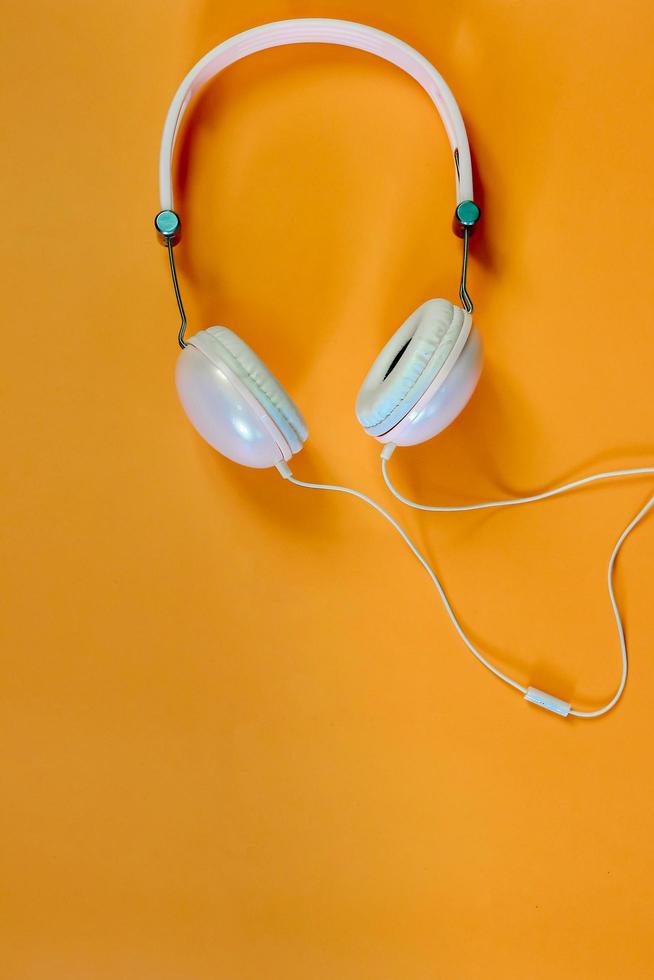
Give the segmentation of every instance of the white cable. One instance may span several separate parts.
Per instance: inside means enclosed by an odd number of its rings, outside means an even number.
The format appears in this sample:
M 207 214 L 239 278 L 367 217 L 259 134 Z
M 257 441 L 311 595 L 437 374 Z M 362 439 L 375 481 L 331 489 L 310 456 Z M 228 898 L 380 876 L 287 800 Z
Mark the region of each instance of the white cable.
M 435 585 L 447 613 L 460 637 L 472 653 L 483 665 L 500 679 L 523 694 L 527 692 L 526 688 L 505 674 L 488 661 L 474 645 L 465 632 L 458 620 L 447 596 L 435 572 L 396 520 L 382 507 L 366 495 L 353 489 L 337 485 L 332 485 L 313 483 L 302 481 L 295 478 L 286 464 L 280 463 L 277 467 L 282 476 L 295 485 L 304 488 L 338 492 L 348 494 L 358 498 L 371 506 L 387 520 L 396 530 L 425 569 Z
M 387 474 L 387 457 L 382 457 L 382 472 L 385 483 L 393 495 L 401 502 L 412 508 L 424 511 L 444 513 L 449 512 L 463 512 L 519 505 L 542 500 L 562 494 L 566 492 L 601 480 L 650 475 L 654 475 L 654 467 L 645 467 L 608 471 L 595 474 L 564 484 L 551 490 L 520 498 L 512 498 L 466 505 L 425 505 L 412 501 L 405 497 L 395 488 Z
M 467 505 L 423 505 L 404 497 L 393 485 L 387 472 L 387 462 L 396 446 L 389 443 L 382 452 L 382 474 L 388 489 L 399 501 L 414 509 L 439 513 L 471 511 L 520 505 L 546 499 L 603 480 L 654 475 L 654 467 L 642 467 L 602 472 L 567 483 L 548 491 L 524 497 L 498 500 Z M 615 595 L 613 582 L 615 561 L 625 540 L 654 505 L 653 495 L 621 533 L 610 556 L 607 572 L 607 586 L 618 633 L 622 667 L 621 678 L 615 694 L 605 706 L 593 711 L 569 710 L 569 714 L 583 718 L 592 718 L 605 714 L 613 708 L 623 693 L 628 673 L 628 657 L 623 624 Z M 448 608 L 460 634 L 470 649 L 485 665 L 490 666 L 471 645 Z M 499 676 L 524 692 L 524 688 L 509 679 L 495 669 L 491 668 Z M 443 591 L 439 588 L 445 603 L 449 607 Z

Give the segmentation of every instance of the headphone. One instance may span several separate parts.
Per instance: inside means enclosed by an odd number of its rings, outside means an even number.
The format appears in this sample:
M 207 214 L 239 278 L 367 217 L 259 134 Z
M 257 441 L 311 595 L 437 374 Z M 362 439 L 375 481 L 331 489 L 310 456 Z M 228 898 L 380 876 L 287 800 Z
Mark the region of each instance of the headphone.
M 462 278 L 461 296 L 465 309 L 440 298 L 425 302 L 406 320 L 376 358 L 361 388 L 355 408 L 364 430 L 384 444 L 411 445 L 425 441 L 440 432 L 460 413 L 474 391 L 481 370 L 482 350 L 479 335 L 472 323 L 472 307 Z M 307 438 L 307 426 L 293 399 L 250 347 L 226 327 L 211 327 L 194 335 L 187 343 L 182 332 L 179 339 L 183 349 L 177 362 L 176 379 L 180 400 L 194 427 L 216 450 L 236 462 L 253 467 L 272 467 L 299 452 Z M 464 253 L 467 265 L 467 238 L 481 214 L 473 199 L 472 170 L 467 136 L 461 113 L 445 81 L 427 60 L 402 41 L 371 27 L 330 19 L 300 19 L 264 25 L 235 36 L 214 48 L 191 69 L 175 94 L 165 122 L 161 146 L 159 173 L 161 210 L 154 222 L 172 254 L 172 245 L 179 239 L 180 221 L 173 207 L 172 163 L 176 139 L 184 112 L 195 92 L 221 70 L 252 53 L 280 45 L 311 42 L 339 44 L 371 52 L 397 65 L 418 81 L 436 105 L 448 135 L 454 159 L 456 187 L 455 231 L 464 238 Z
M 186 108 L 196 92 L 220 71 L 252 53 L 279 46 L 300 43 L 331 43 L 370 52 L 400 67 L 421 85 L 436 107 L 448 135 L 454 164 L 456 203 L 452 228 L 463 243 L 459 306 L 444 299 L 430 299 L 417 308 L 396 331 L 374 361 L 363 382 L 356 401 L 356 416 L 366 432 L 382 444 L 382 474 L 388 488 L 400 502 L 420 510 L 447 512 L 526 504 L 604 479 L 654 474 L 653 466 L 599 473 L 534 496 L 459 506 L 429 506 L 406 499 L 394 488 L 386 467 L 395 447 L 416 445 L 436 436 L 460 414 L 475 390 L 482 368 L 482 341 L 472 319 L 473 305 L 467 290 L 468 243 L 481 214 L 474 200 L 470 150 L 461 111 L 443 78 L 423 56 L 401 40 L 371 27 L 340 20 L 318 18 L 286 20 L 257 27 L 232 37 L 211 50 L 189 71 L 173 98 L 164 124 L 159 163 L 160 209 L 154 224 L 167 253 L 181 322 L 177 339 L 181 348 L 176 367 L 176 384 L 180 401 L 193 426 L 213 448 L 236 463 L 255 468 L 276 467 L 285 479 L 304 488 L 338 491 L 358 497 L 376 509 L 398 531 L 432 579 L 452 623 L 471 653 L 488 669 L 530 702 L 561 716 L 596 717 L 609 711 L 621 696 L 627 678 L 627 653 L 623 627 L 613 589 L 613 574 L 616 557 L 626 537 L 654 504 L 652 496 L 620 536 L 608 562 L 608 588 L 620 641 L 622 675 L 616 693 L 607 704 L 591 712 L 575 709 L 566 701 L 531 686 L 525 687 L 502 672 L 479 651 L 459 622 L 435 572 L 394 518 L 372 499 L 347 487 L 307 483 L 294 477 L 287 463 L 301 450 L 309 434 L 303 416 L 286 390 L 245 341 L 226 327 L 212 326 L 186 339 L 186 319 L 174 260 L 174 247 L 180 240 L 181 220 L 174 208 L 172 168 L 176 140 Z

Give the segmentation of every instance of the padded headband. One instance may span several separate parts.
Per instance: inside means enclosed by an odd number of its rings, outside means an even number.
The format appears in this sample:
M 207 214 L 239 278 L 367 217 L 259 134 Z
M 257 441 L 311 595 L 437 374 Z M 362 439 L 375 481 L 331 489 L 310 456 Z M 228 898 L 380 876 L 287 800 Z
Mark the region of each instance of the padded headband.
M 294 43 L 330 43 L 356 48 L 376 55 L 398 66 L 415 79 L 429 95 L 441 117 L 448 136 L 454 157 L 457 205 L 473 199 L 473 185 L 469 146 L 465 127 L 458 105 L 443 78 L 425 58 L 407 44 L 391 35 L 371 27 L 338 19 L 308 18 L 275 22 L 248 30 L 221 43 L 202 58 L 189 72 L 176 92 L 165 121 L 160 154 L 159 177 L 161 210 L 174 211 L 172 176 L 172 163 L 176 139 L 185 110 L 194 95 L 203 85 L 226 67 L 255 52 Z

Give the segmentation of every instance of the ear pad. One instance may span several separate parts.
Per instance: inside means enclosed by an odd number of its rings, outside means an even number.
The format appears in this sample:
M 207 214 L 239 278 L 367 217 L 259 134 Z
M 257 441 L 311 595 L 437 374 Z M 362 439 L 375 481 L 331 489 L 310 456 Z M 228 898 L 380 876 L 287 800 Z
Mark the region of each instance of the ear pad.
M 368 434 L 380 436 L 386 433 L 410 412 L 440 372 L 446 375 L 448 366 L 457 347 L 462 347 L 469 331 L 471 322 L 462 309 L 443 299 L 433 299 L 424 303 L 409 317 L 388 342 L 374 362 L 363 383 L 356 402 L 356 415 Z
M 227 327 L 211 327 L 205 332 L 210 335 L 228 366 L 243 382 L 251 393 L 271 417 L 286 439 L 293 453 L 300 451 L 308 433 L 306 423 L 294 402 L 279 382 L 249 346 Z

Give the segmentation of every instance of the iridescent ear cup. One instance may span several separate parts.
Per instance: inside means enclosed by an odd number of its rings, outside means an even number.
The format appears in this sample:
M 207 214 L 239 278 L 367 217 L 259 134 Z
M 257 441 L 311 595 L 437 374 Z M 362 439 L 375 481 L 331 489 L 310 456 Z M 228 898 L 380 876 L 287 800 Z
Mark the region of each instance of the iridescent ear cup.
M 307 428 L 300 412 L 284 388 L 249 346 L 231 331 L 223 327 L 211 327 L 193 336 L 179 355 L 176 370 L 176 381 L 179 397 L 190 421 L 203 438 L 219 452 L 236 462 L 252 467 L 271 467 L 299 452 L 307 437 Z
M 481 372 L 482 354 L 481 340 L 467 312 L 443 299 L 427 301 L 407 319 L 385 346 L 368 373 L 357 398 L 357 415 L 366 432 L 382 442 L 406 446 L 426 441 L 442 430 L 459 414 L 472 395 Z M 194 427 L 215 449 L 234 461 L 252 467 L 271 467 L 299 452 L 307 438 L 307 427 L 299 410 L 284 388 L 249 346 L 226 327 L 212 327 L 193 336 L 179 355 L 175 377 L 180 400 Z
M 457 417 L 472 396 L 481 372 L 483 344 L 468 312 L 444 299 L 432 299 L 421 305 L 398 329 L 375 360 L 362 385 L 356 401 L 356 414 L 366 432 L 385 444 L 412 445 L 426 441 L 441 431 Z

